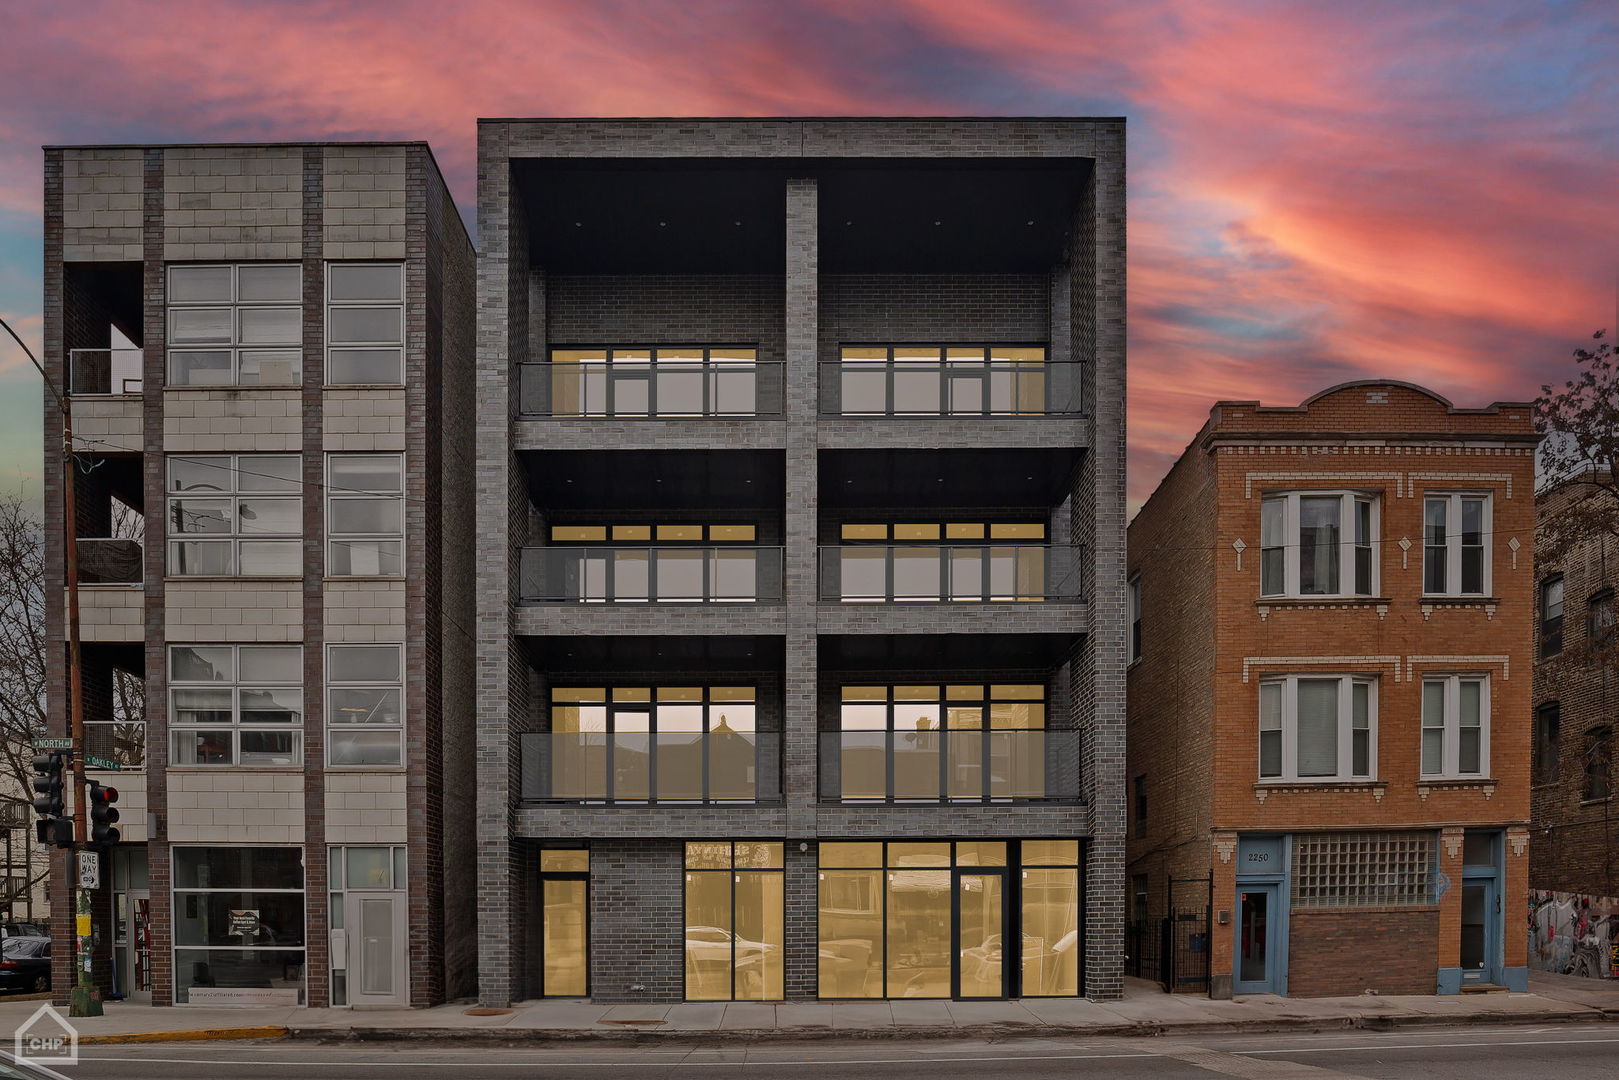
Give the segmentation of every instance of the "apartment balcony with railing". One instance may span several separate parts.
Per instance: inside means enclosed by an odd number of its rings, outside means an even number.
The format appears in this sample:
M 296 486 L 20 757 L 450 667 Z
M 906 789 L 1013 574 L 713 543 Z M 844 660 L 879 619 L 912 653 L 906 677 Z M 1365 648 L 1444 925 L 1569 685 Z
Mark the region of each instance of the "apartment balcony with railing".
M 738 544 L 719 546 L 569 546 L 525 547 L 521 553 L 519 599 L 532 603 L 594 604 L 748 604 L 778 602 L 782 599 L 782 547 Z
M 820 363 L 820 411 L 823 416 L 888 418 L 1065 417 L 1082 416 L 1081 365 L 1070 361 L 1052 361 L 1043 346 L 842 346 L 839 358 Z
M 68 390 L 75 397 L 137 395 L 143 392 L 143 377 L 144 351 L 134 348 L 81 348 L 70 350 L 68 368 Z
M 784 366 L 781 361 L 760 360 L 752 347 L 553 348 L 549 360 L 519 364 L 520 415 L 531 418 L 644 420 L 651 419 L 780 418 L 783 410 Z
M 959 805 L 1074 801 L 1079 798 L 1079 731 L 1051 725 L 1067 723 L 1069 718 L 1047 716 L 1047 687 L 1038 683 L 918 685 L 846 683 L 839 688 L 836 719 L 827 714 L 818 737 L 818 796 L 826 804 L 940 804 Z
M 530 805 L 654 806 L 659 805 L 769 805 L 781 803 L 781 737 L 778 708 L 771 699 L 763 700 L 755 684 L 636 687 L 563 687 L 552 690 L 548 731 L 520 734 L 521 802 Z
M 1079 549 L 1068 545 L 954 542 L 910 542 L 906 543 L 856 543 L 821 547 L 819 555 L 819 600 L 829 603 L 1020 603 L 1079 600 Z

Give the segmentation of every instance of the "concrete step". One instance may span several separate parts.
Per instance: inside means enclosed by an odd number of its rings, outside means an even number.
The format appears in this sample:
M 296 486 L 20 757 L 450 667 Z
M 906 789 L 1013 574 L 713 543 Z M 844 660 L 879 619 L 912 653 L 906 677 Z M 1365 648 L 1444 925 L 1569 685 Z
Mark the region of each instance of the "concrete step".
M 1491 983 L 1463 983 L 1460 989 L 1461 994 L 1483 994 L 1506 993 L 1510 991 L 1507 987 Z

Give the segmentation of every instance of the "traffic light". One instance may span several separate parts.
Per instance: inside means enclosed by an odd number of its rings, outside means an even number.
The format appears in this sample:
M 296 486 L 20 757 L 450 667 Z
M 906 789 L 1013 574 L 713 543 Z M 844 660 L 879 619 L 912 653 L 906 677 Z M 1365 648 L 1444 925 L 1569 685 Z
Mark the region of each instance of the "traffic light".
M 104 847 L 119 843 L 120 831 L 113 826 L 120 820 L 119 811 L 112 805 L 118 801 L 117 789 L 91 779 L 88 783 L 87 799 L 90 821 L 90 847 Z
M 33 807 L 40 817 L 36 824 L 36 839 L 43 846 L 73 847 L 73 821 L 65 815 L 66 770 L 68 755 L 61 751 L 50 751 L 35 756 L 32 762 L 34 773 L 31 783 L 34 793 Z
M 36 813 L 46 818 L 61 817 L 65 810 L 65 756 L 56 751 L 35 755 L 32 762 L 35 775 L 32 780 L 32 787 L 35 793 L 33 804 Z

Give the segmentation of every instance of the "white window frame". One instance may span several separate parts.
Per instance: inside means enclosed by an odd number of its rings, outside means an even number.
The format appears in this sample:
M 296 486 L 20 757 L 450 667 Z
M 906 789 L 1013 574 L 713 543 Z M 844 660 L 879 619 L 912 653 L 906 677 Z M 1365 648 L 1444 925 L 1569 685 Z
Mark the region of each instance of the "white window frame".
M 327 387 L 397 387 L 405 384 L 405 335 L 404 316 L 405 278 L 403 261 L 344 261 L 328 261 L 325 270 L 325 351 L 324 380 Z M 400 332 L 398 341 L 362 341 L 333 344 L 331 329 L 331 314 L 334 309 L 355 308 L 382 308 L 398 307 Z M 397 270 L 399 282 L 399 300 L 337 300 L 332 297 L 332 270 L 334 266 L 356 267 L 361 266 L 388 267 Z M 392 381 L 376 382 L 350 382 L 333 380 L 331 366 L 331 355 L 333 351 L 358 352 L 392 352 L 398 356 L 398 378 Z
M 1441 597 L 1488 597 L 1493 595 L 1493 495 L 1487 492 L 1467 491 L 1429 491 L 1422 494 L 1422 541 L 1423 547 L 1422 580 L 1423 595 Z M 1462 504 L 1463 500 L 1480 500 L 1483 505 L 1481 527 L 1482 547 L 1481 586 L 1478 592 L 1462 592 Z M 1429 502 L 1446 500 L 1445 537 L 1445 588 L 1431 593 L 1428 589 L 1428 574 L 1430 554 L 1427 530 L 1427 513 Z
M 1373 781 L 1378 775 L 1378 681 L 1376 677 L 1327 673 L 1281 675 L 1263 678 L 1259 684 L 1259 733 L 1255 767 L 1261 783 L 1293 783 L 1297 784 L 1358 783 Z M 1337 728 L 1337 769 L 1332 775 L 1300 775 L 1298 771 L 1298 684 L 1302 681 L 1338 681 Z M 1265 697 L 1272 691 L 1280 695 L 1278 714 L 1281 748 L 1280 773 L 1265 775 L 1263 759 L 1265 732 L 1279 729 L 1265 726 Z M 1354 773 L 1354 688 L 1358 685 L 1367 687 L 1367 771 L 1363 774 Z
M 342 770 L 396 771 L 405 767 L 406 696 L 405 692 L 406 648 L 403 643 L 377 642 L 327 643 L 325 654 L 324 694 L 327 754 L 327 767 Z M 337 712 L 333 704 L 334 691 L 347 689 L 368 690 L 394 690 L 399 697 L 399 721 L 395 724 L 360 723 L 346 724 L 333 722 Z M 333 655 L 346 648 L 394 648 L 398 655 L 398 678 L 393 680 L 357 679 L 337 679 L 333 677 Z M 398 737 L 398 760 L 392 763 L 366 763 L 336 762 L 333 755 L 337 745 L 333 733 L 349 731 L 376 732 L 394 732 Z
M 1380 499 L 1375 493 L 1345 489 L 1267 492 L 1262 496 L 1261 507 L 1260 595 L 1265 598 L 1300 599 L 1371 597 L 1380 596 Z M 1338 498 L 1340 502 L 1338 589 L 1332 592 L 1304 593 L 1300 592 L 1300 500 L 1304 498 Z M 1279 502 L 1283 508 L 1282 540 L 1283 562 L 1282 591 L 1265 591 L 1265 554 L 1278 546 L 1264 544 L 1264 516 L 1266 507 Z M 1356 542 L 1357 506 L 1363 503 L 1371 507 L 1368 542 L 1371 552 L 1369 582 L 1365 592 L 1355 589 L 1357 571 L 1357 549 L 1362 546 Z
M 405 576 L 406 563 L 404 486 L 406 481 L 405 454 L 396 452 L 345 452 L 325 454 L 326 510 L 326 577 L 399 579 Z M 394 498 L 398 503 L 400 528 L 396 531 L 381 533 L 350 533 L 334 531 L 332 524 L 334 519 L 333 504 L 345 501 L 362 501 Z M 339 487 L 332 479 L 334 462 L 362 457 L 394 459 L 398 465 L 399 486 L 397 490 L 385 491 Z M 336 563 L 334 552 L 339 544 L 396 542 L 398 546 L 398 570 L 390 573 L 360 574 L 336 574 L 332 568 Z
M 1491 777 L 1490 737 L 1491 719 L 1489 674 L 1471 673 L 1423 674 L 1419 702 L 1419 773 L 1423 779 L 1485 779 Z M 1475 772 L 1463 772 L 1459 770 L 1460 748 L 1460 685 L 1469 682 L 1479 684 L 1479 769 Z M 1428 730 L 1441 730 L 1441 768 L 1439 772 L 1429 772 L 1423 759 L 1422 742 Z M 1435 683 L 1444 684 L 1441 724 L 1430 725 L 1426 703 L 1428 686 Z
M 242 263 L 170 263 L 165 266 L 165 323 L 166 333 L 165 388 L 213 388 L 218 387 L 281 388 L 302 386 L 303 349 L 302 330 L 303 322 L 302 265 L 294 262 Z M 243 310 L 295 309 L 298 313 L 298 337 L 290 342 L 271 344 L 243 343 L 241 330 Z M 290 268 L 299 272 L 298 297 L 292 300 L 241 300 L 240 272 L 244 268 Z M 231 298 L 227 300 L 175 301 L 172 283 L 175 270 L 229 269 L 231 281 Z M 231 331 L 229 340 L 212 343 L 190 342 L 176 345 L 175 312 L 189 310 L 229 310 Z M 216 383 L 180 382 L 176 380 L 176 358 L 185 354 L 227 352 L 231 354 L 231 377 L 228 382 Z M 295 353 L 292 380 L 284 382 L 240 382 L 243 355 L 256 353 Z
M 192 642 L 170 644 L 165 651 L 168 679 L 168 723 L 170 734 L 171 766 L 182 768 L 216 769 L 225 768 L 303 768 L 303 732 L 306 706 L 303 691 L 301 645 L 294 643 L 263 643 L 245 644 Z M 298 692 L 299 716 L 297 722 L 284 724 L 243 724 L 242 717 L 242 691 L 260 689 Z M 193 681 L 173 677 L 173 658 L 177 649 L 230 649 L 232 666 L 229 680 Z M 299 676 L 293 680 L 241 680 L 241 653 L 256 649 L 289 649 L 299 651 Z M 176 692 L 210 690 L 229 692 L 231 698 L 230 721 L 218 723 L 183 724 L 177 721 Z M 180 762 L 177 739 L 184 732 L 228 729 L 232 735 L 230 760 L 226 762 Z M 289 763 L 242 763 L 241 736 L 243 732 L 290 733 L 293 737 Z
M 170 454 L 165 456 L 165 522 L 169 524 L 166 546 L 166 574 L 178 577 L 216 577 L 273 578 L 301 577 L 303 572 L 302 463 L 300 454 L 252 454 L 200 453 L 196 454 Z M 298 528 L 284 532 L 242 533 L 242 501 L 282 501 L 297 505 Z M 177 502 L 229 501 L 230 530 L 220 532 L 185 532 L 172 528 L 177 513 L 184 512 Z M 298 551 L 294 570 L 269 573 L 243 573 L 241 551 L 243 543 L 284 545 Z M 224 574 L 178 569 L 177 551 L 181 545 L 230 544 L 230 559 Z M 216 489 L 176 489 L 175 464 L 200 462 L 218 471 L 223 485 Z M 297 464 L 294 480 L 275 479 L 292 487 L 257 489 L 243 486 L 243 475 L 261 480 L 269 478 L 262 463 L 271 458 L 293 459 Z

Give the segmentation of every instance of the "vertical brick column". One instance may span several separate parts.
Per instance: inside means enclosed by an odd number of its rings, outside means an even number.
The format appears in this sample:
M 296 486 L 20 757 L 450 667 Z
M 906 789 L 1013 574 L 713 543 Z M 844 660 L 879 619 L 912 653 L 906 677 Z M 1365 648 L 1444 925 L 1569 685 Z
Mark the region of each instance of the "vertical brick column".
M 1528 963 L 1528 934 L 1521 929 L 1529 925 L 1529 859 L 1530 837 L 1528 827 L 1519 825 L 1507 828 L 1504 839 L 1503 866 L 1500 886 L 1502 897 L 1501 925 L 1503 929 L 1504 953 L 1502 961 L 1504 969 L 1503 978 L 1512 990 L 1526 990 L 1526 985 L 1511 985 L 1519 976 L 1513 969 L 1525 969 Z M 1528 977 L 1524 970 L 1522 978 Z
M 324 370 L 324 211 L 323 150 L 317 146 L 302 150 L 302 332 L 303 352 L 301 404 L 303 428 L 302 452 L 304 557 L 303 582 L 304 752 L 304 875 L 306 914 L 306 1000 L 312 1008 L 330 1005 L 329 909 L 328 860 L 325 847 L 324 716 L 324 521 L 325 497 L 323 398 Z
M 477 791 L 479 994 L 484 1005 L 508 1006 L 520 981 L 516 974 L 529 959 L 521 953 L 515 915 L 521 870 L 514 856 L 512 804 L 521 766 L 509 717 L 513 708 L 526 709 L 526 664 L 512 637 L 512 600 L 517 581 L 517 550 L 523 541 L 522 516 L 528 503 L 511 445 L 511 427 L 517 390 L 516 366 L 527 352 L 528 305 L 527 238 L 520 205 L 513 203 L 506 125 L 487 124 L 480 129 L 479 190 L 480 237 L 477 348 L 477 446 L 476 469 L 478 554 L 477 604 Z
M 149 951 L 153 1005 L 174 1004 L 175 980 L 172 949 L 171 864 L 168 837 L 167 769 L 169 760 L 165 586 L 166 558 L 166 473 L 164 451 L 164 387 L 166 379 L 166 278 L 164 270 L 165 220 L 165 151 L 149 148 L 144 155 L 143 238 L 143 474 L 145 507 L 144 539 L 146 770 L 150 827 L 147 844 L 150 902 Z
M 1085 991 L 1092 999 L 1113 999 L 1122 995 L 1124 922 L 1125 824 L 1125 636 L 1127 632 L 1125 537 L 1125 168 L 1123 139 L 1097 152 L 1091 182 L 1081 203 L 1070 275 L 1072 356 L 1088 362 L 1086 405 L 1092 432 L 1091 448 L 1080 470 L 1080 489 L 1074 493 L 1075 541 L 1086 546 L 1084 573 L 1092 624 L 1074 665 L 1088 733 L 1083 740 L 1083 788 L 1091 817 L 1092 835 L 1085 851 Z
M 1435 954 L 1440 992 L 1457 992 L 1460 984 L 1460 942 L 1465 830 L 1461 825 L 1440 829 L 1437 861 L 1445 893 L 1439 897 L 1438 935 Z M 1507 929 L 1521 931 L 1523 923 Z
M 785 321 L 785 419 L 786 423 L 784 573 L 786 616 L 783 697 L 783 785 L 789 869 L 785 883 L 788 911 L 785 946 L 786 985 L 788 997 L 814 997 L 817 953 L 814 919 L 804 917 L 804 905 L 813 914 L 815 899 L 814 880 L 797 871 L 796 841 L 815 834 L 817 735 L 817 639 L 816 635 L 818 467 L 816 428 L 818 415 L 818 190 L 813 179 L 791 179 L 786 182 Z

